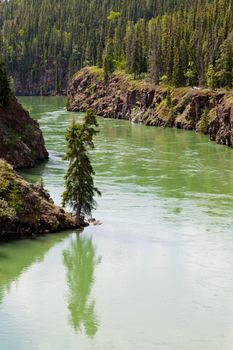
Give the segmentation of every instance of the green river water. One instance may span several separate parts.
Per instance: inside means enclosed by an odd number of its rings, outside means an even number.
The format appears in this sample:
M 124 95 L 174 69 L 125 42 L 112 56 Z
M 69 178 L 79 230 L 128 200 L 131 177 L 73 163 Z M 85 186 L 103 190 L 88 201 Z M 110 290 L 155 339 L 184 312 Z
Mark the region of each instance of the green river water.
M 100 132 L 95 140 L 96 148 L 91 155 L 96 174 L 96 184 L 102 192 L 94 217 L 102 221 L 102 226 L 90 226 L 82 232 L 61 233 L 35 239 L 0 245 L 0 350 L 7 350 L 164 350 L 232 350 L 233 342 L 233 150 L 208 141 L 208 137 L 190 132 L 155 128 L 131 124 L 125 121 L 107 120 L 99 118 Z M 62 159 L 65 151 L 64 131 L 73 118 L 80 119 L 82 114 L 69 113 L 64 109 L 65 99 L 57 97 L 27 97 L 19 99 L 40 122 L 50 154 L 50 161 L 22 173 L 29 181 L 38 181 L 41 177 L 56 203 L 60 203 L 60 196 L 63 190 L 63 178 L 68 164 Z

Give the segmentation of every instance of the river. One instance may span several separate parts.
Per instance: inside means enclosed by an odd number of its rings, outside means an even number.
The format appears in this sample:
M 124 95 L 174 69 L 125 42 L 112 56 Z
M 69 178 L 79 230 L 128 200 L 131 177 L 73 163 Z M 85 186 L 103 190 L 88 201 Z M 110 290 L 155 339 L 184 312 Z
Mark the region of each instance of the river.
M 103 194 L 98 200 L 98 207 L 93 216 L 102 222 L 102 226 L 90 226 L 82 232 L 62 233 L 34 239 L 0 245 L 0 349 L 5 350 L 111 350 L 232 350 L 233 339 L 233 150 L 210 142 L 207 137 L 193 132 L 157 128 L 131 124 L 126 121 L 99 119 L 99 133 L 95 140 L 96 147 L 91 156 L 96 173 L 96 184 Z M 63 159 L 66 146 L 64 136 L 65 130 L 73 119 L 82 119 L 83 115 L 79 113 L 69 113 L 64 109 L 65 99 L 60 97 L 23 97 L 19 99 L 40 122 L 50 154 L 50 161 L 22 173 L 29 180 L 35 182 L 43 178 L 45 186 L 50 192 L 56 203 L 60 203 L 67 163 Z

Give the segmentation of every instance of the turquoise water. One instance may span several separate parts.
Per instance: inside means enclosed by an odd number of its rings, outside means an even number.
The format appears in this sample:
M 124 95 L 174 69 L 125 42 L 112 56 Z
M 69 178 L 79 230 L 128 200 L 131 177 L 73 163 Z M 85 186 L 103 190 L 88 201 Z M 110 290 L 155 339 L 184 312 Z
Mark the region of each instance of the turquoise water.
M 103 222 L 101 226 L 91 226 L 83 231 L 50 235 L 31 241 L 22 241 L 0 245 L 0 349 L 39 350 L 67 349 L 136 350 L 159 349 L 180 350 L 231 350 L 233 342 L 233 218 L 232 214 L 233 194 L 233 151 L 208 141 L 206 137 L 195 133 L 134 125 L 124 121 L 99 119 L 100 132 L 96 139 L 96 148 L 91 156 L 96 173 L 96 183 L 103 195 L 98 201 L 98 209 L 93 215 Z M 26 97 L 20 99 L 40 122 L 50 154 L 50 161 L 23 173 L 27 179 L 36 182 L 42 178 L 56 203 L 60 203 L 60 197 L 63 190 L 63 178 L 68 164 L 62 159 L 65 151 L 64 131 L 73 118 L 82 120 L 82 114 L 70 114 L 64 109 L 65 99 L 56 97 Z

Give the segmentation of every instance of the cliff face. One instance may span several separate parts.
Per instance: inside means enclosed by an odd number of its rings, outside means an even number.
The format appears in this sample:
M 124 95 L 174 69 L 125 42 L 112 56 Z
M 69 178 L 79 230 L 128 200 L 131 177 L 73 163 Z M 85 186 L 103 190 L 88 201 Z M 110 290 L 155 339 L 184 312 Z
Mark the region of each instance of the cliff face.
M 17 71 L 10 72 L 14 79 L 14 89 L 17 96 L 44 96 L 65 95 L 66 92 L 67 74 L 63 73 L 62 85 L 60 88 L 56 87 L 56 70 L 53 68 L 42 71 L 38 76 L 38 78 L 36 81 L 32 81 L 30 74 L 26 74 L 22 78 Z
M 0 106 L 0 157 L 5 159 L 16 168 L 32 167 L 39 161 L 44 160 L 48 158 L 48 153 L 45 147 L 43 136 L 37 121 L 33 120 L 29 115 L 17 101 L 13 96 L 9 106 L 4 108 Z
M 174 127 L 191 130 L 196 130 L 210 135 L 210 138 L 218 143 L 233 147 L 233 92 L 218 92 L 207 89 L 191 88 L 163 88 L 146 81 L 133 81 L 121 73 L 115 73 L 110 76 L 107 82 L 104 82 L 103 73 L 100 69 L 92 68 L 85 68 L 78 73 L 69 83 L 67 92 L 68 98 L 68 110 L 73 111 L 84 111 L 91 107 L 99 116 L 128 120 L 153 126 L 163 126 Z
M 31 237 L 51 232 L 56 232 L 61 230 L 74 228 L 76 226 L 73 216 L 54 204 L 49 195 L 44 189 L 38 186 L 27 183 L 22 177 L 18 175 L 8 163 L 4 160 L 0 160 L 0 241 L 2 240 L 16 238 Z

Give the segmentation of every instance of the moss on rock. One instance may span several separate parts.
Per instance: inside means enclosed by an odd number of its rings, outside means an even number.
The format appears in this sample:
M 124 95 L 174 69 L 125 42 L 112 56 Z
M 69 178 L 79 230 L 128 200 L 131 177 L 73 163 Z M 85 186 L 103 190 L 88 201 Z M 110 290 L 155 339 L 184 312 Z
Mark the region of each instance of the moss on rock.
M 0 159 L 0 240 L 5 239 L 28 237 L 39 235 L 46 233 L 75 228 L 75 221 L 71 214 L 64 211 L 64 209 L 54 204 L 48 193 L 47 194 L 41 186 L 33 185 L 27 182 L 13 170 L 13 167 L 4 160 Z
M 132 76 L 122 71 L 116 71 L 111 74 L 106 82 L 98 77 L 103 73 L 101 69 L 93 67 L 84 68 L 69 82 L 67 91 L 68 99 L 68 110 L 73 111 L 84 111 L 91 108 L 100 116 L 127 120 L 153 126 L 171 127 L 199 131 L 210 135 L 210 139 L 222 144 L 233 147 L 233 96 L 232 91 L 227 91 L 221 90 L 217 91 L 205 88 L 193 87 L 185 87 L 179 88 L 163 85 L 154 85 L 149 79 L 139 80 L 134 80 Z
M 32 167 L 38 162 L 48 158 L 48 153 L 45 147 L 43 136 L 37 121 L 32 119 L 27 111 L 17 102 L 16 98 L 12 96 L 9 106 L 6 107 L 0 106 L 0 158 L 4 158 L 6 160 L 16 168 Z

